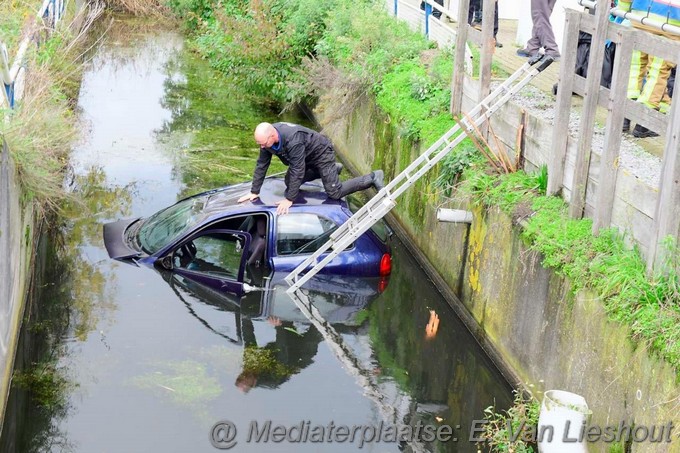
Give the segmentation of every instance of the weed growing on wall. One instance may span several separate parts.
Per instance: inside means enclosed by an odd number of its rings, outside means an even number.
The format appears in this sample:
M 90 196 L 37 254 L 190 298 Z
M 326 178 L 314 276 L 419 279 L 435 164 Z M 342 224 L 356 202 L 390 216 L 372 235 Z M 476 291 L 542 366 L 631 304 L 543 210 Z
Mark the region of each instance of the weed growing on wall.
M 520 391 L 514 390 L 515 396 L 512 406 L 507 411 L 499 412 L 492 406 L 485 409 L 485 419 L 489 422 L 484 425 L 484 431 L 481 436 L 485 440 L 484 444 L 493 452 L 533 453 L 538 450 L 536 444 L 526 439 L 531 436 L 524 433 L 530 434 L 537 432 L 540 409 L 540 405 L 535 399 L 525 396 Z

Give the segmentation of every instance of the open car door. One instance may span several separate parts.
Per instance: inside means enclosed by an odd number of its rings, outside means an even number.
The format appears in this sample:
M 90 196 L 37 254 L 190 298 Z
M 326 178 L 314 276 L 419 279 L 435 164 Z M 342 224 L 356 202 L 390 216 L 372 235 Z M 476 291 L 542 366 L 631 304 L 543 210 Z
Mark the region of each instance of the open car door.
M 251 241 L 251 234 L 242 231 L 219 229 L 215 229 L 200 232 L 190 236 L 179 244 L 172 253 L 162 259 L 162 266 L 184 277 L 201 283 L 219 291 L 242 295 L 248 287 L 244 283 L 244 273 Z

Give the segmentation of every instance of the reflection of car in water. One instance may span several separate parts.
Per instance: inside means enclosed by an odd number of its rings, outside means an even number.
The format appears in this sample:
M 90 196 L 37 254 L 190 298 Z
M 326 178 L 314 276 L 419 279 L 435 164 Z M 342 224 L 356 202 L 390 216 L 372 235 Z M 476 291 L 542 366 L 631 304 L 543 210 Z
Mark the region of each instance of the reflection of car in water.
M 281 178 L 267 178 L 262 188 L 259 200 L 239 205 L 236 201 L 249 187 L 246 183 L 213 190 L 187 198 L 145 219 L 122 220 L 104 225 L 104 241 L 111 258 L 162 268 L 184 276 L 220 291 L 241 294 L 253 289 L 248 280 L 253 269 L 265 269 L 264 276 L 269 272 L 284 273 L 292 271 L 309 255 L 323 245 L 334 230 L 351 216 L 352 212 L 346 201 L 329 199 L 319 184 L 306 183 L 288 214 L 281 216 L 276 215 L 275 201 L 282 199 L 285 185 Z M 361 236 L 323 269 L 324 274 L 359 276 L 363 277 L 386 276 L 392 271 L 389 241 L 390 232 L 385 224 L 380 222 Z
M 286 292 L 288 286 L 283 279 L 285 274 L 275 274 L 253 283 L 262 289 L 241 295 L 226 293 L 177 273 L 161 270 L 161 274 L 194 317 L 208 329 L 232 343 L 243 346 L 243 368 L 235 383 L 241 390 L 248 392 L 253 386 L 275 388 L 312 363 L 318 349 L 318 344 L 323 341 L 323 335 L 313 326 Z M 358 324 L 357 314 L 363 309 L 385 289 L 388 277 L 354 277 L 331 275 L 318 275 L 308 282 L 305 291 L 308 303 L 313 304 L 329 325 L 340 326 L 352 326 Z M 274 329 L 274 340 L 260 345 L 256 335 L 255 323 L 264 324 Z M 266 337 L 271 340 L 271 333 Z

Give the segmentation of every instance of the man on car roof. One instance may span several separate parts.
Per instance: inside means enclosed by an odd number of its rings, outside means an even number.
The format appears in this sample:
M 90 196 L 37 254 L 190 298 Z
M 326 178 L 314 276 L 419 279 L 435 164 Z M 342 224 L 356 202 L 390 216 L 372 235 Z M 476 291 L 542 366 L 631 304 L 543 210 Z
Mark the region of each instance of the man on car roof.
M 256 128 L 254 134 L 255 140 L 261 148 L 255 169 L 250 193 L 240 198 L 238 202 L 255 200 L 258 196 L 271 161 L 272 155 L 276 155 L 288 168 L 285 177 L 286 190 L 284 194 L 285 198 L 277 203 L 277 214 L 286 214 L 298 195 L 300 186 L 305 182 L 320 178 L 329 198 L 339 199 L 347 195 L 373 186 L 379 191 L 383 186 L 384 175 L 382 170 L 376 170 L 366 175 L 341 182 L 338 175 L 343 166 L 335 161 L 335 153 L 331 141 L 323 135 L 306 127 L 286 122 L 260 123 Z

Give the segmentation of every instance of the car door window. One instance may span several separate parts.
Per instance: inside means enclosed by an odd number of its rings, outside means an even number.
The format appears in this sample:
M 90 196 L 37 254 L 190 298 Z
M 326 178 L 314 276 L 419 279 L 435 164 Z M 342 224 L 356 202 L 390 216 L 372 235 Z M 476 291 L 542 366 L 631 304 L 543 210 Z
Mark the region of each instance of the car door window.
M 277 254 L 282 255 L 304 254 L 312 253 L 318 249 L 325 241 L 319 239 L 323 237 L 327 237 L 337 226 L 332 220 L 310 213 L 297 213 L 278 217 L 277 226 Z
M 174 267 L 224 278 L 238 279 L 244 250 L 244 237 L 235 234 L 225 233 L 209 233 L 196 238 L 180 247 L 174 254 Z

